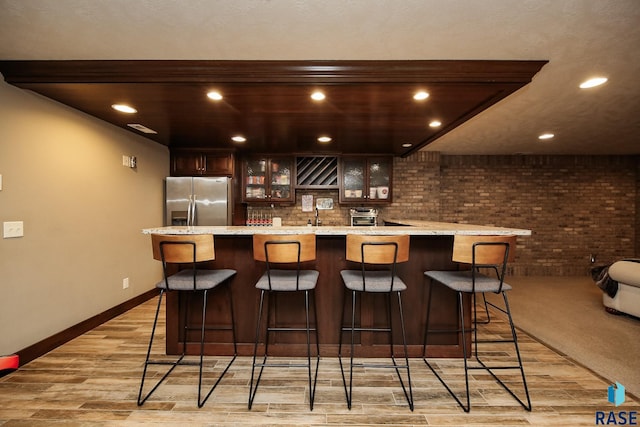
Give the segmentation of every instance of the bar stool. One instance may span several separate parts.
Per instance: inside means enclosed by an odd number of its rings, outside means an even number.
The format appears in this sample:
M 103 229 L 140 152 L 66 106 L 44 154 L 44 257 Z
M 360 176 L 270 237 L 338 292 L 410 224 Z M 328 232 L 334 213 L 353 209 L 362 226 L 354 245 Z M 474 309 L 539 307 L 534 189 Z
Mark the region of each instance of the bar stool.
M 232 295 L 229 286 L 225 287 L 228 295 L 231 327 L 216 327 L 206 326 L 206 315 L 208 292 L 224 284 L 229 285 L 232 277 L 236 274 L 236 270 L 228 269 L 207 270 L 198 268 L 198 263 L 215 259 L 214 242 L 214 235 L 158 235 L 152 234 L 153 258 L 162 262 L 164 279 L 155 285 L 160 290 L 159 299 L 147 353 L 137 401 L 138 405 L 142 405 L 178 365 L 199 365 L 198 396 L 198 408 L 202 407 L 226 373 L 236 358 L 237 353 Z M 194 327 L 188 326 L 188 309 L 184 309 L 184 333 L 182 353 L 176 361 L 156 360 L 150 360 L 151 353 L 158 317 L 162 304 L 163 294 L 170 291 L 176 291 L 181 293 L 187 293 L 190 297 L 198 293 L 202 294 L 202 316 L 201 325 Z M 215 383 L 202 399 L 202 391 L 204 342 L 206 330 L 226 330 L 232 333 L 234 351 L 233 356 Z M 186 353 L 187 330 L 200 330 L 200 353 L 198 362 L 183 360 Z M 148 365 L 171 365 L 169 369 L 146 395 L 142 397 Z M 168 270 L 168 264 L 179 264 L 183 269 L 174 274 L 170 274 Z
M 338 354 L 348 409 L 352 407 L 353 367 L 378 368 L 391 368 L 396 371 L 403 391 L 412 412 L 414 407 L 402 305 L 401 292 L 406 289 L 406 285 L 396 272 L 397 264 L 408 261 L 409 257 L 409 235 L 389 236 L 370 236 L 347 234 L 346 239 L 346 260 L 360 264 L 360 270 L 342 270 L 341 275 L 345 288 L 345 295 L 342 308 L 343 318 L 340 334 L 340 341 Z M 375 363 L 354 363 L 354 341 L 355 333 L 364 331 L 371 332 L 385 332 L 389 334 L 389 343 L 393 365 Z M 356 301 L 357 295 L 363 293 L 377 293 L 386 295 L 387 313 L 389 324 L 387 328 L 374 328 L 356 327 L 355 321 Z M 392 321 L 391 296 L 394 291 L 397 295 L 404 351 L 405 364 L 398 364 L 395 355 Z M 350 332 L 349 384 L 347 385 L 342 359 L 342 345 L 344 332 Z M 345 307 L 348 293 L 351 293 L 351 325 L 344 327 L 344 321 Z M 406 370 L 408 384 L 406 387 L 399 369 Z
M 512 287 L 504 282 L 508 262 L 512 261 L 515 257 L 516 236 L 471 236 L 455 235 L 454 240 L 452 260 L 469 266 L 470 270 L 458 271 L 426 271 L 424 275 L 430 279 L 429 296 L 423 345 L 423 360 L 463 410 L 467 412 L 471 410 L 469 388 L 469 369 L 484 369 L 510 394 L 528 411 L 531 411 L 531 403 L 518 345 L 516 330 L 514 326 L 506 292 Z M 461 334 L 464 366 L 466 403 L 465 405 L 429 362 L 426 356 L 429 334 L 445 332 L 456 332 Z M 487 322 L 479 322 L 477 318 L 476 295 L 489 292 L 503 295 L 504 307 L 490 304 L 507 316 L 511 332 L 511 339 L 493 340 L 478 340 L 478 324 Z M 443 330 L 429 330 L 429 320 L 432 303 L 432 292 L 434 283 L 439 283 L 456 292 L 458 297 L 459 328 Z M 488 364 L 479 357 L 478 347 L 480 343 L 498 344 L 503 343 L 512 343 L 515 349 L 517 364 L 503 365 Z M 495 370 L 519 369 L 526 398 L 526 404 L 496 375 Z M 471 294 L 472 298 L 471 304 L 472 310 L 471 329 L 466 329 L 463 300 L 463 294 Z M 471 333 L 473 357 L 480 366 L 469 366 L 467 350 L 467 334 Z M 486 351 L 496 352 L 495 346 Z
M 314 234 L 280 235 L 254 234 L 253 239 L 253 249 L 254 259 L 266 263 L 266 270 L 256 284 L 256 288 L 260 290 L 260 299 L 258 317 L 256 327 L 254 350 L 248 405 L 248 409 L 251 409 L 260 381 L 263 371 L 265 367 L 306 367 L 308 372 L 309 397 L 310 411 L 313 409 L 320 355 L 317 327 L 317 312 L 314 292 L 318 279 L 319 271 L 301 268 L 302 263 L 316 260 L 316 238 Z M 267 363 L 269 340 L 270 333 L 275 332 L 306 332 L 307 364 L 277 363 Z M 271 327 L 271 307 L 277 293 L 304 292 L 305 328 L 287 327 L 278 327 L 275 317 Z M 268 295 L 265 342 L 263 359 L 261 363 L 256 363 L 265 295 Z M 316 353 L 315 373 L 312 381 L 311 340 L 311 332 L 315 333 Z M 313 302 L 314 328 L 310 326 L 309 302 L 310 296 Z M 254 383 L 256 367 L 260 368 L 257 378 Z

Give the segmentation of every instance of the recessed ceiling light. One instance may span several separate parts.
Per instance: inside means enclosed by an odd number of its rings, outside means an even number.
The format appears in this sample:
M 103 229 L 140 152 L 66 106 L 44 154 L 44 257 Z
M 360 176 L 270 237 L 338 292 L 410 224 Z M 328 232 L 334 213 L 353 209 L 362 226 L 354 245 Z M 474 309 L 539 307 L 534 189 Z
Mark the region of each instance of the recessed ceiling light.
M 554 138 L 555 135 L 552 133 L 545 133 L 538 136 L 538 139 L 542 140 L 546 140 Z
M 441 122 L 437 120 L 434 120 L 429 123 L 429 127 L 436 128 L 441 126 L 442 124 Z
M 327 143 L 332 141 L 332 138 L 328 136 L 321 136 L 317 138 L 318 142 L 323 143 Z
M 402 146 L 404 148 L 408 148 L 412 146 L 414 144 L 410 143 L 403 143 Z
M 130 106 L 123 104 L 113 104 L 111 107 L 116 110 L 121 112 L 130 114 L 137 113 L 136 109 Z
M 223 96 L 217 91 L 211 91 L 207 93 L 207 97 L 213 100 L 218 101 L 223 99 Z
M 312 93 L 311 97 L 313 100 L 320 101 L 324 100 L 326 96 L 325 95 L 323 92 L 319 91 L 316 91 Z
M 416 93 L 413 95 L 414 100 L 424 100 L 428 98 L 430 94 L 425 91 L 420 91 Z
M 603 84 L 607 82 L 609 80 L 605 77 L 596 77 L 585 81 L 578 86 L 583 89 L 595 87 Z
M 236 136 L 231 137 L 232 141 L 236 142 L 241 143 L 246 141 L 246 138 L 240 135 L 236 135 Z

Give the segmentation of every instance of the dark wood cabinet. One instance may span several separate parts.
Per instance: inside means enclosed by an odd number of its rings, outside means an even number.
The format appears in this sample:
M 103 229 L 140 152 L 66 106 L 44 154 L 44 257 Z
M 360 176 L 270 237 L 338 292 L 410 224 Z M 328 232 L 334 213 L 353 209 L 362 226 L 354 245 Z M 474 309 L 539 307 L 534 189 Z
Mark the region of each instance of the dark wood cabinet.
M 259 156 L 246 158 L 242 164 L 242 197 L 244 202 L 257 202 L 290 203 L 295 201 L 294 187 L 295 167 L 294 157 L 263 157 Z
M 343 156 L 340 161 L 339 175 L 340 181 L 340 194 L 339 199 L 340 203 L 354 203 L 361 204 L 365 202 L 369 204 L 380 204 L 392 202 L 392 182 L 393 160 L 392 156 Z
M 233 176 L 234 172 L 234 156 L 232 152 L 226 151 L 202 150 L 175 150 L 171 152 L 171 176 Z

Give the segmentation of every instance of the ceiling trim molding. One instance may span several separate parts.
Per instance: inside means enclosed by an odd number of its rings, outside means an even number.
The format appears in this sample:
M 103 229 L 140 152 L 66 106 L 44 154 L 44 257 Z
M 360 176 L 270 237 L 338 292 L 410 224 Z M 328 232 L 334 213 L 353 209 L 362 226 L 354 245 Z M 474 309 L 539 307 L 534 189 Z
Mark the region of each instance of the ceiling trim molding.
M 458 83 L 529 83 L 532 78 L 548 61 L 544 60 L 522 61 L 498 60 L 434 60 L 310 61 L 260 61 L 146 60 L 41 60 L 35 61 L 0 61 L 0 70 L 8 83 L 16 84 L 25 83 L 186 83 L 216 82 L 225 83 L 339 84 L 362 83 L 404 83 L 408 82 L 437 83 L 447 82 Z

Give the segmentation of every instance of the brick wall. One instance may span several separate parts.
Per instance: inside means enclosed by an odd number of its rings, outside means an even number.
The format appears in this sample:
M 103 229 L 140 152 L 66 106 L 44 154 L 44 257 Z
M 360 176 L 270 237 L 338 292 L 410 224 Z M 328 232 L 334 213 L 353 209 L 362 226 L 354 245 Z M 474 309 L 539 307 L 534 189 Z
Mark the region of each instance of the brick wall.
M 590 267 L 590 254 L 596 254 L 598 265 L 625 257 L 638 256 L 640 249 L 640 213 L 636 208 L 640 203 L 640 156 L 441 156 L 437 153 L 423 152 L 406 157 L 394 159 L 393 204 L 380 210 L 383 218 L 403 218 L 477 224 L 532 229 L 532 236 L 519 238 L 517 260 L 512 269 L 512 275 L 587 275 Z M 333 197 L 336 209 L 319 212 L 325 225 L 346 225 L 349 220 L 349 206 L 339 206 L 337 191 L 298 191 L 296 206 L 273 207 L 273 215 L 282 217 L 285 225 L 303 225 L 314 214 L 301 212 L 301 194 L 312 194 L 316 197 Z
M 587 274 L 590 266 L 590 254 L 596 254 L 598 263 L 604 263 L 624 257 L 634 256 L 636 248 L 636 225 L 637 158 L 618 156 L 443 156 L 441 160 L 441 221 L 464 222 L 490 225 L 520 227 L 532 229 L 532 237 L 519 239 L 518 261 L 514 266 L 514 274 L 531 275 L 564 275 Z
M 394 158 L 393 181 L 393 202 L 390 206 L 383 209 L 380 214 L 384 218 L 406 218 L 439 221 L 441 205 L 440 191 L 441 187 L 440 164 L 440 154 L 431 152 L 419 152 L 406 158 Z

